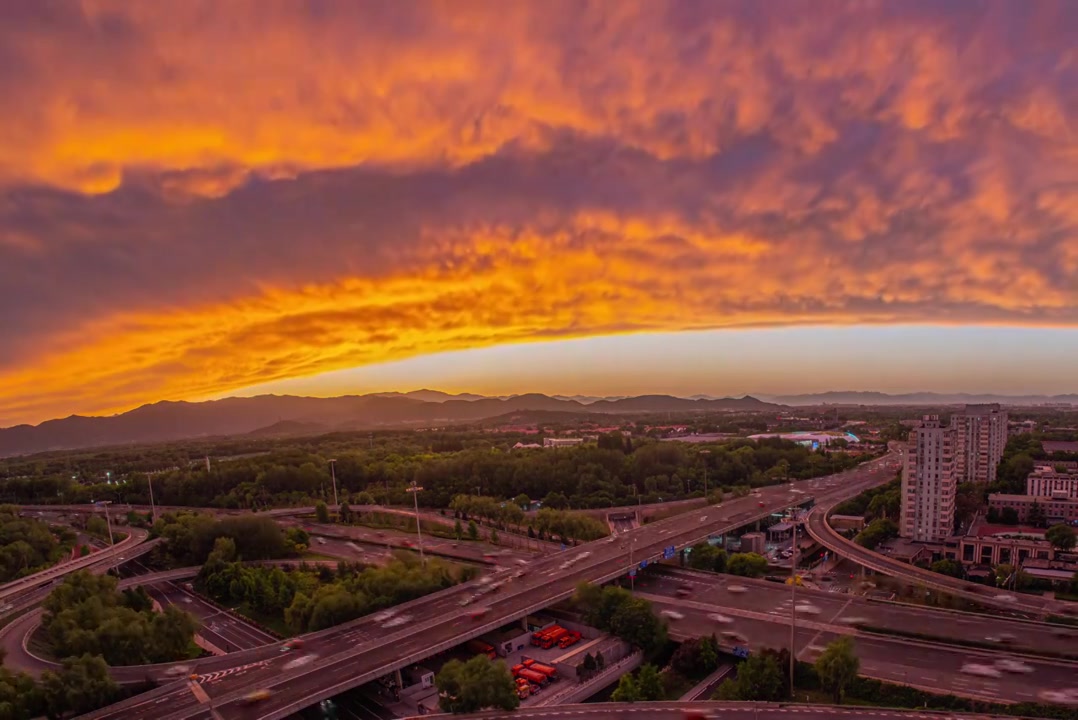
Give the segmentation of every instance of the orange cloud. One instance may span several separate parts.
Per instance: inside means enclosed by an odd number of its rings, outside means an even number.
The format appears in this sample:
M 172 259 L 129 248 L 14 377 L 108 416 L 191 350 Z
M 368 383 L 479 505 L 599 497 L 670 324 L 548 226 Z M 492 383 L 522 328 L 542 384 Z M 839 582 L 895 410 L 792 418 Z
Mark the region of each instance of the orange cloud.
M 85 0 L 79 3 L 9 4 L 0 10 L 0 90 L 9 109 L 0 124 L 0 305 L 17 310 L 1 317 L 0 424 L 70 412 L 107 412 L 158 399 L 202 397 L 269 381 L 444 350 L 594 334 L 802 323 L 950 322 L 1078 325 L 1078 59 L 1072 46 L 1078 11 L 1069 3 L 689 2 L 470 1 L 411 3 L 249 0 L 158 3 Z

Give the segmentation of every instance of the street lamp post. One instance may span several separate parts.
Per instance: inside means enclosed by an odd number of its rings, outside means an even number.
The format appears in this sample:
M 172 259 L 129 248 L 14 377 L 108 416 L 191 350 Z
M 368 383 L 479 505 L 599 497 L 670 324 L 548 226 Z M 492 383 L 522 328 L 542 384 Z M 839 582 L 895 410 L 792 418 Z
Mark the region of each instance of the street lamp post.
M 629 572 L 631 591 L 635 591 L 635 567 L 633 559 L 633 552 L 635 540 L 635 536 L 630 536 L 629 559 Z
M 413 494 L 413 496 L 416 520 L 417 534 L 421 564 L 425 566 L 425 561 L 421 531 L 420 516 L 418 510 L 418 492 L 423 491 L 422 487 L 417 485 L 414 479 L 407 491 Z
M 796 607 L 796 569 L 798 558 L 797 526 L 792 509 L 790 513 L 793 532 L 792 536 L 793 540 L 791 562 L 790 582 L 791 586 L 790 635 L 790 693 L 793 698 L 794 686 L 795 653 Z
M 334 505 L 338 507 L 339 512 L 339 505 L 338 498 L 336 481 L 335 476 L 335 467 L 336 459 L 331 459 L 327 462 L 329 462 L 331 469 L 331 475 L 333 484 L 334 498 Z
M 708 502 L 708 491 L 707 476 L 708 468 L 707 461 L 706 457 L 705 457 L 704 464 L 704 498 L 705 502 Z M 708 456 L 711 454 L 711 450 L 701 450 L 700 455 L 704 456 Z
M 151 506 L 151 524 L 156 523 L 156 512 L 154 499 L 152 487 L 152 477 L 147 473 L 147 477 L 149 489 L 149 494 Z

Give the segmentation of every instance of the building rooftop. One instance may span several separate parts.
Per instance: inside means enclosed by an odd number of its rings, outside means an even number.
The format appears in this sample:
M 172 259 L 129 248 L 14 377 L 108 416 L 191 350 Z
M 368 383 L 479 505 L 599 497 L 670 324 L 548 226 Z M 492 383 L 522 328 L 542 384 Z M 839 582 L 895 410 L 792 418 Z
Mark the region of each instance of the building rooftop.
M 1045 452 L 1050 454 L 1055 453 L 1078 453 L 1078 441 L 1049 441 L 1047 440 L 1042 442 L 1042 446 Z
M 1036 540 L 1044 539 L 1045 533 L 1044 529 L 1028 526 L 979 523 L 974 523 L 967 534 L 979 537 L 990 537 L 994 536 L 1031 539 Z

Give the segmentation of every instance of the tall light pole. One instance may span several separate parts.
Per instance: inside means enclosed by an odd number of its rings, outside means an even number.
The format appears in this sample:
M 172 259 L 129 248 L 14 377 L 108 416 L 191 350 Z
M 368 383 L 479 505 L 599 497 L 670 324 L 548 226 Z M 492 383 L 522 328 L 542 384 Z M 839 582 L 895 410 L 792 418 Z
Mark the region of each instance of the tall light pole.
M 149 489 L 149 494 L 151 506 L 151 524 L 156 523 L 156 512 L 153 493 L 152 486 L 152 479 L 151 475 L 147 474 L 147 477 Z
M 417 485 L 416 481 L 413 480 L 407 489 L 413 496 L 416 520 L 417 534 L 421 564 L 425 566 L 425 560 L 422 541 L 420 517 L 418 509 L 418 492 L 423 491 L 422 487 Z
M 109 514 L 108 507 L 113 502 L 110 500 L 104 500 L 97 503 L 104 507 L 106 518 L 109 536 L 109 540 L 110 546 L 114 544 L 113 538 L 113 534 L 111 528 L 111 523 Z
M 633 552 L 635 540 L 635 536 L 630 536 L 629 559 L 629 571 L 631 591 L 635 591 L 635 566 L 633 560 Z
M 705 456 L 704 463 L 704 495 L 705 503 L 709 502 L 708 499 L 708 493 L 707 476 L 708 468 L 706 455 L 707 456 L 711 455 L 711 451 L 706 449 L 700 451 L 699 455 Z
M 334 498 L 334 505 L 338 507 L 339 512 L 339 505 L 338 498 L 336 481 L 335 476 L 335 467 L 336 459 L 329 459 L 329 463 L 331 468 L 331 475 L 333 484 Z
M 795 651 L 796 607 L 796 569 L 798 558 L 797 526 L 792 508 L 790 514 L 793 532 L 792 536 L 793 542 L 792 548 L 790 581 L 791 589 L 790 644 L 790 694 L 793 698 L 794 687 Z

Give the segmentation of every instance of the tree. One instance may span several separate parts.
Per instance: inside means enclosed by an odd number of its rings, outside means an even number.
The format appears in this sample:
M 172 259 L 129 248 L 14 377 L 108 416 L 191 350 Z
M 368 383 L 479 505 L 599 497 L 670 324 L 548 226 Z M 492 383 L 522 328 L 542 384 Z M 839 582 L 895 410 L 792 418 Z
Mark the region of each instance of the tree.
M 597 668 L 597 663 L 594 657 L 589 653 L 587 653 L 584 658 L 580 667 L 584 670 L 584 675 L 589 677 L 594 674 Z
M 1045 534 L 1046 539 L 1057 549 L 1063 551 L 1068 551 L 1074 548 L 1078 540 L 1075 530 L 1068 525 L 1060 523 L 1049 527 Z
M 602 671 L 605 667 L 605 659 L 600 650 L 595 653 L 595 662 L 598 670 Z M 1076 578 L 1078 578 L 1078 574 L 1076 574 Z
M 461 540 L 463 536 L 463 528 L 461 523 L 459 519 L 456 519 L 454 525 L 454 535 L 457 541 Z
M 655 665 L 649 663 L 640 668 L 636 681 L 639 699 L 643 701 L 655 701 L 662 700 L 664 695 L 664 690 L 661 677 Z
M 489 539 L 491 544 L 498 544 L 499 540 L 499 537 L 496 529 L 492 528 L 489 534 Z
M 86 654 L 76 658 L 69 658 L 64 660 L 62 669 L 57 673 L 45 670 L 41 679 L 45 703 L 50 715 L 55 716 L 70 711 L 80 714 L 92 711 L 109 703 L 117 694 L 117 686 L 110 676 L 108 667 L 102 657 Z
M 869 523 L 855 538 L 855 542 L 869 549 L 875 549 L 883 542 L 898 535 L 898 526 L 893 520 L 886 518 L 879 518 Z
M 531 501 L 528 495 L 521 493 L 514 498 L 513 502 L 523 510 L 527 510 L 531 506 Z
M 642 649 L 647 653 L 660 646 L 666 639 L 665 627 L 652 610 L 651 603 L 641 598 L 633 597 L 616 610 L 610 622 L 610 629 L 614 634 L 633 645 Z
M 964 578 L 964 570 L 961 563 L 952 559 L 942 559 L 932 563 L 930 569 L 934 572 L 956 578 Z
M 348 502 L 342 502 L 339 508 L 339 520 L 343 523 L 350 523 L 352 520 L 352 512 Z
M 831 692 L 836 704 L 841 704 L 846 691 L 856 678 L 859 670 L 859 661 L 854 651 L 852 637 L 844 636 L 829 644 L 815 662 L 815 668 L 823 688 Z
M 1027 517 L 1027 522 L 1034 527 L 1043 527 L 1047 522 L 1043 506 L 1038 501 L 1034 500 L 1029 510 Z
M 324 524 L 330 522 L 328 508 L 325 502 L 319 501 L 315 506 L 315 513 L 317 521 Z
M 469 538 L 474 541 L 479 539 L 479 535 L 478 526 L 474 520 L 469 520 L 468 525 L 468 534 Z
M 492 661 L 485 655 L 479 655 L 467 661 L 451 660 L 445 664 L 436 677 L 435 682 L 440 694 L 440 704 L 443 710 L 455 713 L 474 713 L 487 708 L 494 708 L 509 711 L 514 710 L 520 705 L 513 679 L 504 663 L 500 661 Z
M 1016 509 L 1012 507 L 1004 507 L 1000 512 L 1000 523 L 1008 525 L 1017 525 L 1020 521 L 1018 513 Z
M 733 701 L 778 701 L 786 696 L 786 684 L 783 672 L 774 656 L 760 654 L 753 654 L 738 666 L 736 678 L 724 681 L 716 694 L 718 699 Z
M 630 703 L 637 702 L 640 698 L 640 694 L 636 682 L 631 674 L 627 673 L 620 678 L 618 685 L 611 695 L 611 701 L 615 702 Z
M 755 553 L 734 553 L 729 558 L 726 565 L 726 572 L 733 575 L 749 577 L 761 577 L 766 573 L 767 567 L 767 561 L 765 557 Z
M 689 566 L 695 569 L 717 572 L 724 572 L 727 564 L 727 555 L 725 550 L 706 542 L 702 542 L 693 546 L 689 556 Z

